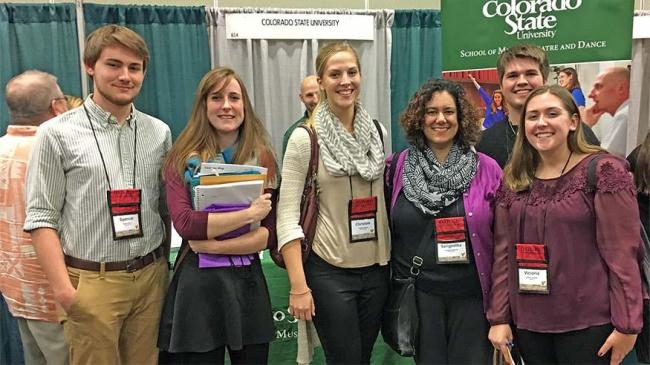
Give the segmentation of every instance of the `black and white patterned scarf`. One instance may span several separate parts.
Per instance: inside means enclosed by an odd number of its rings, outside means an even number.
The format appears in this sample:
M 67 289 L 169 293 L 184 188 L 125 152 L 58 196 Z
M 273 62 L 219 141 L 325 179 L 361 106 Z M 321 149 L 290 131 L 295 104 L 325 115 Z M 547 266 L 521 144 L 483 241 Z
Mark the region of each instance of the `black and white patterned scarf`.
M 349 133 L 340 121 L 333 113 L 330 108 L 327 100 L 324 100 L 314 113 L 315 126 L 318 137 L 321 158 L 329 174 L 333 176 L 352 176 L 358 173 L 365 181 L 373 181 L 382 176 L 385 155 L 379 134 L 369 113 L 357 102 L 354 120 L 354 133 Z
M 425 214 L 434 215 L 438 213 L 445 207 L 456 201 L 469 186 L 477 171 L 478 165 L 478 155 L 472 148 L 465 153 L 455 141 L 450 150 L 446 161 L 441 164 L 436 158 L 433 152 L 428 147 L 423 151 L 413 146 L 410 147 L 408 156 L 404 162 L 403 185 L 403 190 L 406 198 Z

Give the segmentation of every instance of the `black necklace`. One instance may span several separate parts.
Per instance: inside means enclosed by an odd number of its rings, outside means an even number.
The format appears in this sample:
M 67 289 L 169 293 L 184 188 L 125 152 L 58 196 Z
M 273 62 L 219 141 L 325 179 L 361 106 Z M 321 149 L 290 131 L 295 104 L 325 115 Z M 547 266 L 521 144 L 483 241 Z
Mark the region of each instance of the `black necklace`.
M 573 151 L 570 151 L 570 153 L 560 173 L 560 175 L 561 177 L 564 173 L 569 163 L 573 153 Z

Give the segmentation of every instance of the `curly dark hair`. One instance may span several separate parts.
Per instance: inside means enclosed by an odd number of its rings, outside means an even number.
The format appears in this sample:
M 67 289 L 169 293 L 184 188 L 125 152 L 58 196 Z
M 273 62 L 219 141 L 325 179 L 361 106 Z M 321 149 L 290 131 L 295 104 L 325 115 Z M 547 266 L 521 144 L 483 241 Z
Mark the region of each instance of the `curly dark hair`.
M 434 93 L 443 92 L 449 93 L 453 98 L 457 107 L 457 117 L 459 128 L 455 138 L 465 150 L 479 142 L 481 132 L 480 119 L 480 115 L 477 110 L 467 99 L 464 88 L 457 83 L 451 81 L 440 79 L 432 79 L 423 84 L 410 100 L 406 109 L 400 117 L 400 123 L 405 132 L 408 142 L 421 150 L 427 149 L 426 139 L 424 135 L 422 126 L 424 121 L 425 108 L 426 104 L 430 101 Z

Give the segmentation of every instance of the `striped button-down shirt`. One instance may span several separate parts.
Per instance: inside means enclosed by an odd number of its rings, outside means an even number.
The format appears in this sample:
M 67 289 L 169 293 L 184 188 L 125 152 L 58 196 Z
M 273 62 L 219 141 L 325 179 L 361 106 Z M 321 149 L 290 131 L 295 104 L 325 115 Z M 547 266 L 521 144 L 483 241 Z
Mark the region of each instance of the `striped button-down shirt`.
M 76 108 L 45 123 L 39 128 L 28 171 L 27 184 L 27 214 L 24 231 L 45 227 L 56 229 L 59 233 L 64 254 L 78 258 L 98 262 L 122 261 L 144 255 L 153 250 L 162 243 L 165 233 L 162 217 L 167 217 L 161 174 L 162 162 L 171 146 L 171 135 L 169 127 L 161 121 L 134 109 L 130 118 L 120 126 L 114 117 L 102 109 L 88 96 L 82 108 Z M 136 158 L 135 187 L 142 190 L 141 201 L 142 237 L 118 240 L 113 240 L 111 220 L 107 199 L 108 184 L 99 149 L 103 155 L 112 189 L 124 189 L 133 187 L 133 166 Z M 90 119 L 94 128 L 98 144 L 93 136 Z M 134 142 L 138 146 L 134 157 Z

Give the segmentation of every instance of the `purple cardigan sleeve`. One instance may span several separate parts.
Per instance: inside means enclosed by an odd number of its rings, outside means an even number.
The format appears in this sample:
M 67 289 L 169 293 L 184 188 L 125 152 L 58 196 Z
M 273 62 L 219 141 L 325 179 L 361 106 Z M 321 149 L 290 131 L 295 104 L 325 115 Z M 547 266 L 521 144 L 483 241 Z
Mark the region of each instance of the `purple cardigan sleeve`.
M 640 222 L 634 186 L 631 176 L 626 170 L 624 162 L 613 156 L 604 158 L 598 163 L 597 188 L 594 200 L 594 206 L 596 214 L 596 236 L 598 248 L 601 256 L 609 269 L 609 290 L 612 324 L 619 332 L 628 334 L 639 333 L 643 325 L 642 314 L 642 290 L 638 259 L 641 247 L 640 236 Z
M 208 239 L 207 234 L 208 212 L 194 211 L 192 207 L 190 192 L 187 186 L 183 181 L 174 168 L 167 168 L 165 172 L 165 180 L 167 196 L 167 202 L 169 213 L 175 229 L 184 240 L 201 240 Z
M 482 153 L 478 153 L 479 163 L 478 171 L 465 195 L 464 204 L 465 208 L 467 225 L 472 237 L 471 241 L 476 267 L 479 273 L 479 279 L 482 289 L 484 309 L 487 310 L 489 302 L 489 292 L 491 288 L 491 276 L 493 260 L 493 247 L 494 203 L 497 190 L 500 185 L 502 177 L 502 171 L 496 161 Z

